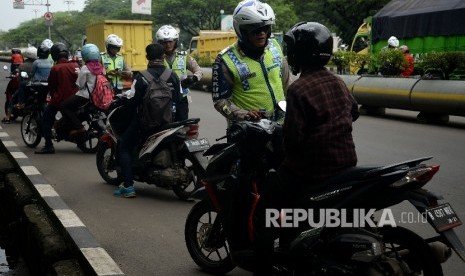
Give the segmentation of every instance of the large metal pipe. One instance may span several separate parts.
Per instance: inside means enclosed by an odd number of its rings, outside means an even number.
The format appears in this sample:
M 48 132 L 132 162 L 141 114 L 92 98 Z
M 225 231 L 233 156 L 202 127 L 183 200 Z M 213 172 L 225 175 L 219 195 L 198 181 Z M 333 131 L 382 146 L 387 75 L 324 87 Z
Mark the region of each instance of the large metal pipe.
M 449 115 L 465 116 L 465 81 L 457 80 L 426 80 L 410 78 L 392 78 L 365 76 L 359 76 L 343 75 L 342 78 L 349 89 L 353 92 L 354 96 L 359 104 L 369 107 L 382 107 L 426 112 L 431 113 Z

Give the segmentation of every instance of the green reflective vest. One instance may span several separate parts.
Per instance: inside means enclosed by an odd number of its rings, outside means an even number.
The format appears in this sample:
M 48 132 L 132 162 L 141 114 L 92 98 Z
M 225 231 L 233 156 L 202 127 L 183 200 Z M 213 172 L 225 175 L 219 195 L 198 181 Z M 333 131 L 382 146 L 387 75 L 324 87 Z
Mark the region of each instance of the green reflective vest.
M 178 76 L 180 81 L 186 78 L 187 76 L 187 56 L 184 54 L 176 54 L 176 55 L 171 66 L 165 58 L 164 62 L 165 66 L 173 71 Z M 182 92 L 183 96 L 188 96 L 186 95 L 190 93 L 188 88 L 182 88 Z
M 239 107 L 246 110 L 265 110 L 268 116 L 272 116 L 273 120 L 279 120 L 282 115 L 277 108 L 277 103 L 285 99 L 282 83 L 282 64 L 284 56 L 278 43 L 274 39 L 270 39 L 270 43 L 266 47 L 262 59 L 259 61 L 252 59 L 240 53 L 237 47 L 237 43 L 226 49 L 220 53 L 226 65 L 234 77 L 234 84 L 232 88 L 232 102 Z
M 124 61 L 122 55 L 119 54 L 118 53 L 114 59 L 109 56 L 106 52 L 102 52 L 104 53 L 101 53 L 101 57 L 102 63 L 106 71 L 106 72 L 114 70 L 123 70 L 124 66 Z M 121 76 L 108 75 L 108 77 L 111 81 L 114 87 L 120 90 L 124 89 L 123 88 L 123 85 L 122 81 Z

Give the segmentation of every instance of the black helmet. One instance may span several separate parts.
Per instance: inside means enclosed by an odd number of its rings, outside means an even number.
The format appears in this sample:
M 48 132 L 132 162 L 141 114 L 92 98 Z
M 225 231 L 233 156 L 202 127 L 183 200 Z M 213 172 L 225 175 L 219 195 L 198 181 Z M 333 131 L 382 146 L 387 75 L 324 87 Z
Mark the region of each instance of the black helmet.
M 69 56 L 69 51 L 64 43 L 56 43 L 52 46 L 51 50 L 51 54 L 52 58 L 55 62 L 60 58 L 68 58 Z
M 11 50 L 12 54 L 19 53 L 17 54 L 21 54 L 21 50 L 18 48 L 12 48 Z
M 283 39 L 285 43 L 284 50 L 287 55 L 288 62 L 291 67 L 294 74 L 298 73 L 303 65 L 306 67 L 323 67 L 328 63 L 332 55 L 333 43 L 333 39 L 329 30 L 322 24 L 315 22 L 300 22 L 292 27 L 285 35 Z
M 38 49 L 37 55 L 39 59 L 44 59 L 48 58 L 48 57 L 50 53 L 50 49 L 47 47 L 43 45 L 41 45 Z

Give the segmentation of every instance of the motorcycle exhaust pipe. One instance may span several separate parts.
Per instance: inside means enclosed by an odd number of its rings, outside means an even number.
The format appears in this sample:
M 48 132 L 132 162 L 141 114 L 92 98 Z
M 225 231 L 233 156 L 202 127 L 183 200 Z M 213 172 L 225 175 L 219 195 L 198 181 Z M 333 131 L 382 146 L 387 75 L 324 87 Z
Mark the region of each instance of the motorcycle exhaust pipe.
M 429 243 L 429 245 L 434 256 L 439 263 L 443 263 L 445 262 L 451 257 L 452 253 L 452 249 L 442 242 L 436 241 L 434 242 Z

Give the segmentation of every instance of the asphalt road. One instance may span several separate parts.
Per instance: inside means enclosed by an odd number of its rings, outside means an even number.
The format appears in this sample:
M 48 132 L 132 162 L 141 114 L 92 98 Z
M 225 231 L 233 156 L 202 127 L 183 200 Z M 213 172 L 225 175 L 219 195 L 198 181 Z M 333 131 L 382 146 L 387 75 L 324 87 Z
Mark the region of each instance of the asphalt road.
M 184 225 L 185 219 L 193 203 L 180 201 L 172 192 L 141 183 L 135 185 L 138 198 L 132 199 L 115 198 L 112 194 L 114 187 L 105 183 L 98 174 L 95 163 L 95 155 L 82 153 L 73 144 L 62 142 L 55 144 L 56 155 L 35 155 L 32 149 L 26 147 L 20 138 L 19 121 L 8 125 L 1 125 L 9 134 L 65 201 L 75 212 L 117 263 L 126 275 L 207 275 L 198 269 L 188 254 L 184 241 Z M 451 123 L 445 126 L 420 124 L 415 121 L 415 112 L 389 110 L 383 118 L 363 116 L 354 124 L 354 137 L 359 158 L 359 164 L 384 164 L 406 160 L 424 156 L 435 156 L 429 163 L 439 164 L 442 168 L 426 188 L 443 195 L 446 201 L 450 202 L 462 221 L 465 221 L 465 171 L 463 166 L 465 157 L 465 118 L 451 116 Z M 215 139 L 224 135 L 226 122 L 212 107 L 210 94 L 193 90 L 190 117 L 200 117 L 200 137 L 207 137 L 212 145 Z M 460 276 L 465 274 L 465 264 L 454 255 L 443 267 L 447 276 Z M 435 233 L 429 225 L 408 223 L 407 227 L 427 238 Z M 394 208 L 396 217 L 400 211 L 414 211 L 408 204 L 401 204 Z M 4 91 L 7 83 L 6 74 L 3 70 L 0 74 L 0 92 Z M 461 240 L 465 242 L 464 225 L 456 229 Z M 228 275 L 252 275 L 242 270 L 237 269 Z M 4 103 L 3 92 L 0 99 Z

